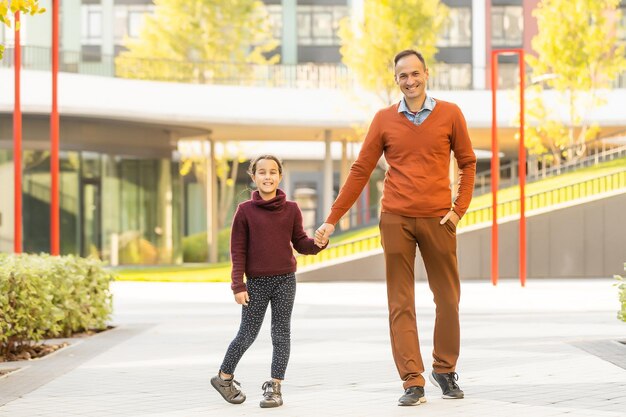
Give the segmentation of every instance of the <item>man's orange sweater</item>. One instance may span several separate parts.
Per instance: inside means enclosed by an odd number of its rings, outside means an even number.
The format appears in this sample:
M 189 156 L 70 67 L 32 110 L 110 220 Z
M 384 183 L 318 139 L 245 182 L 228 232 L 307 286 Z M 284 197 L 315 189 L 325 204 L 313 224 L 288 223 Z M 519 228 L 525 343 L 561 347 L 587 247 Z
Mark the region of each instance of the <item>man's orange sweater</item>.
M 452 208 L 461 217 L 466 211 L 472 198 L 476 165 L 476 157 L 473 151 L 465 120 L 460 109 L 453 103 L 436 100 L 436 105 L 432 112 L 420 126 L 416 125 L 409 121 L 404 114 L 398 112 L 398 103 L 377 112 L 371 124 L 358 157 L 351 167 L 348 177 L 332 207 L 326 222 L 335 225 L 355 202 L 368 180 L 380 157 L 384 154 L 389 167 L 385 176 L 381 211 L 409 217 L 442 217 Z M 459 187 L 455 202 L 451 202 L 450 180 L 449 175 L 450 151 L 453 151 L 459 167 Z

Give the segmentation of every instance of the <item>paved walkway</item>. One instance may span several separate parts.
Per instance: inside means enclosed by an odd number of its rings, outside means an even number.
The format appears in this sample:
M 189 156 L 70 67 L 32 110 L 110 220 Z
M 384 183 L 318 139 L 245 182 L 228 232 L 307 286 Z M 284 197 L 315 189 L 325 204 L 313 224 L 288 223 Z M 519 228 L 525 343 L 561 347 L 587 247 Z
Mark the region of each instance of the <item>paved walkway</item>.
M 116 283 L 113 287 L 116 302 L 115 329 L 80 341 L 46 358 L 19 364 L 2 364 L 2 368 L 19 366 L 21 370 L 0 379 L 0 416 L 20 417 L 53 416 L 155 416 L 243 416 L 270 415 L 295 417 L 342 416 L 507 416 L 626 416 L 626 346 L 615 341 L 626 339 L 626 324 L 616 320 L 617 292 L 611 280 L 530 281 L 525 289 L 510 280 L 494 287 L 487 283 L 469 282 L 463 284 L 462 307 L 462 353 L 458 366 L 460 384 L 466 394 L 465 400 L 442 400 L 437 388 L 426 386 L 427 403 L 416 407 L 397 407 L 396 402 L 402 391 L 391 356 L 388 337 L 385 288 L 383 283 L 299 283 L 294 315 L 292 356 L 283 390 L 286 405 L 276 410 L 259 409 L 260 385 L 268 377 L 271 348 L 268 324 L 241 362 L 236 376 L 248 394 L 248 400 L 239 407 L 225 403 L 208 384 L 238 326 L 239 311 L 226 284 L 176 284 Z M 433 306 L 427 284 L 419 282 L 416 291 L 422 350 L 427 363 L 432 347 Z

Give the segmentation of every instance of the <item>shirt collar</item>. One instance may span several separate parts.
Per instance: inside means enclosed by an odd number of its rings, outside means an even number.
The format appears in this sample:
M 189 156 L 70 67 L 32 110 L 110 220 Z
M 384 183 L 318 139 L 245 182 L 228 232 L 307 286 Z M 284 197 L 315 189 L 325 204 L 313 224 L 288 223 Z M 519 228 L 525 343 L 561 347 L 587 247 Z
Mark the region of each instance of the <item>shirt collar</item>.
M 431 96 L 427 95 L 426 96 L 426 97 L 422 107 L 418 112 L 423 110 L 427 110 L 432 111 L 435 105 L 435 101 Z M 407 112 L 412 113 L 409 109 L 407 105 L 404 97 L 403 97 L 400 102 L 398 108 L 398 112 L 401 113 Z

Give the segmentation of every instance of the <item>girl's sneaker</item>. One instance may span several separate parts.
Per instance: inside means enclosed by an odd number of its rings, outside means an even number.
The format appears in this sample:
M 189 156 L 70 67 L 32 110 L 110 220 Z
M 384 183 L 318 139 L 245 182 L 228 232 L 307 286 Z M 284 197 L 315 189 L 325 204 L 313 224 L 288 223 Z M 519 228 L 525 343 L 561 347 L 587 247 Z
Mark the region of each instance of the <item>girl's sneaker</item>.
M 211 378 L 211 384 L 222 396 L 226 401 L 232 404 L 240 404 L 244 402 L 246 398 L 245 394 L 241 391 L 241 387 L 239 383 L 234 378 L 228 379 L 222 379 L 219 374 Z
M 270 380 L 265 382 L 262 386 L 263 391 L 264 389 L 263 398 L 260 403 L 260 408 L 269 408 L 278 407 L 283 405 L 283 401 L 281 391 L 281 383 Z

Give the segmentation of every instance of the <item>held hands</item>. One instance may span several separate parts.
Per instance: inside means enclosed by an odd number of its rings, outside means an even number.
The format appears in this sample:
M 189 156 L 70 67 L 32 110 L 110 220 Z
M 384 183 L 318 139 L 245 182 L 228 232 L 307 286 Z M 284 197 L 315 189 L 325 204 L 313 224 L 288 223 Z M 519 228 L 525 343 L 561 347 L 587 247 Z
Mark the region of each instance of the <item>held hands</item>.
M 444 224 L 449 220 L 456 226 L 460 220 L 460 218 L 456 213 L 454 210 L 451 210 L 441 219 L 440 224 L 442 225 Z
M 234 295 L 236 303 L 241 305 L 248 306 L 249 298 L 248 292 L 246 291 L 242 291 L 244 292 L 239 292 Z
M 321 248 L 322 247 L 327 244 L 330 236 L 334 232 L 335 228 L 334 225 L 327 223 L 323 223 L 315 232 L 314 241 L 315 245 Z

